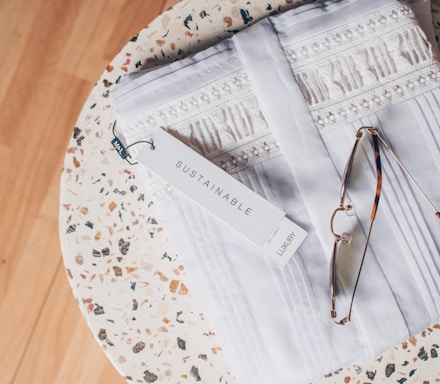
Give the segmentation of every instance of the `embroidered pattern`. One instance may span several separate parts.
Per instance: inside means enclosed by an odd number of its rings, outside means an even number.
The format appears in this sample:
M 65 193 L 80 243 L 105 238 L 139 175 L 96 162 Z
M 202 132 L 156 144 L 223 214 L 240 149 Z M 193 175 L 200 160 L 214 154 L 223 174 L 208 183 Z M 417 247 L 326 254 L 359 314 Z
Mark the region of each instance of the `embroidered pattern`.
M 439 66 L 435 61 L 431 47 L 424 33 L 418 25 L 410 8 L 403 5 L 390 5 L 377 12 L 366 15 L 359 19 L 294 44 L 284 47 L 285 52 L 297 81 L 304 95 L 317 126 L 322 129 L 348 123 L 385 108 L 397 102 L 408 99 L 437 86 L 440 78 Z
M 228 172 L 233 173 L 264 160 L 279 154 L 280 150 L 274 139 L 252 91 L 248 77 L 243 70 L 239 70 L 187 94 L 176 98 L 153 109 L 147 111 L 141 116 L 137 120 L 128 131 L 132 142 L 145 139 L 156 130 L 162 127 L 186 144 Z

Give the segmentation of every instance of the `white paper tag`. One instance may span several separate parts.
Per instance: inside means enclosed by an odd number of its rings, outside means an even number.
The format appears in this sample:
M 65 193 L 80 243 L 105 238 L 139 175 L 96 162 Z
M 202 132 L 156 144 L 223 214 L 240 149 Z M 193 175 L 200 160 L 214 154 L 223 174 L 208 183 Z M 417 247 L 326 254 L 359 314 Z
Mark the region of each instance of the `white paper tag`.
M 138 154 L 137 161 L 175 188 L 183 193 L 261 248 L 266 255 L 281 265 L 285 265 L 306 237 L 307 233 L 297 225 L 285 217 L 285 213 L 265 199 L 244 185 L 220 168 L 162 129 L 153 134 L 154 149 L 147 147 Z

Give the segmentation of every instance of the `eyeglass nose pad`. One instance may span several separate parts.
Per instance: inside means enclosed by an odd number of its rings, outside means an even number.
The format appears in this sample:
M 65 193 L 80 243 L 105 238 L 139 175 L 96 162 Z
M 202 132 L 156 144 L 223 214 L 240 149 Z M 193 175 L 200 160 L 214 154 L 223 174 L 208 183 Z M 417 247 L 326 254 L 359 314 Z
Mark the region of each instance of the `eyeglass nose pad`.
M 353 203 L 349 202 L 344 206 L 344 210 L 347 216 L 351 216 L 355 215 L 356 211 L 354 206 Z
M 341 241 L 343 245 L 348 246 L 351 244 L 352 238 L 351 234 L 344 232 L 341 236 Z

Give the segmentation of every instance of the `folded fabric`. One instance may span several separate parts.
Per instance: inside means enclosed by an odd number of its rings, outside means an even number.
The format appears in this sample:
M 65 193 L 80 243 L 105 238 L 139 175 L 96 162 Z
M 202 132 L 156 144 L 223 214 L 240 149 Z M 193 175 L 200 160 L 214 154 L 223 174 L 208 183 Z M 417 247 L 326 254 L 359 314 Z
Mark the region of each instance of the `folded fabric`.
M 156 201 L 161 219 L 190 276 L 193 291 L 203 302 L 233 372 L 241 383 L 300 384 L 336 369 L 374 356 L 440 320 L 440 240 L 437 235 L 440 222 L 424 204 L 398 165 L 386 151 L 382 152 L 384 186 L 379 209 L 357 293 L 351 322 L 342 327 L 331 322 L 329 272 L 333 240 L 329 228 L 330 217 L 338 202 L 344 168 L 358 128 L 366 124 L 379 128 L 431 198 L 440 203 L 440 194 L 435 181 L 440 174 L 440 151 L 439 120 L 440 112 L 439 65 L 436 58 L 432 29 L 424 17 L 425 34 L 409 5 L 397 0 L 343 0 L 316 2 L 264 20 L 200 53 L 156 70 L 129 76 L 111 93 L 118 123 L 117 130 L 128 145 L 147 139 L 158 129 L 164 129 L 286 212 L 288 217 L 308 231 L 308 237 L 283 269 L 271 261 L 256 247 L 188 198 L 170 187 L 143 167 L 138 168 Z M 365 141 L 355 172 L 357 176 L 348 193 L 356 208 L 353 236 L 359 244 L 365 241 L 369 216 L 376 186 L 374 160 Z M 341 309 L 348 308 L 360 255 L 338 262 L 339 301 Z M 420 1 L 413 4 L 418 14 L 425 15 L 430 2 Z M 134 156 L 143 146 L 133 146 L 129 149 Z

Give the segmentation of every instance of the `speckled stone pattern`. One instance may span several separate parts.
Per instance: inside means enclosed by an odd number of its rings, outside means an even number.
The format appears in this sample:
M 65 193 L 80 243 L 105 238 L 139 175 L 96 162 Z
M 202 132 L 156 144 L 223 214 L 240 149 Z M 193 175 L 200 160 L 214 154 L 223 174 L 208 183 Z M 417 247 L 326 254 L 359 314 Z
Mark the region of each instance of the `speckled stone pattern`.
M 97 340 L 119 371 L 130 383 L 237 383 L 229 370 L 216 336 L 192 292 L 184 267 L 169 241 L 140 178 L 133 167 L 119 156 L 111 143 L 115 118 L 109 98 L 110 90 L 124 74 L 166 63 L 203 49 L 269 15 L 281 12 L 303 3 L 295 0 L 273 1 L 211 0 L 201 1 L 183 1 L 156 19 L 129 42 L 107 67 L 91 93 L 79 117 L 67 150 L 61 184 L 60 233 L 67 275 L 80 308 Z M 373 360 L 329 374 L 314 383 L 354 383 L 389 382 L 434 383 L 440 381 L 440 325 L 435 325 Z M 440 9 L 434 6 L 433 15 L 435 28 L 440 29 Z

